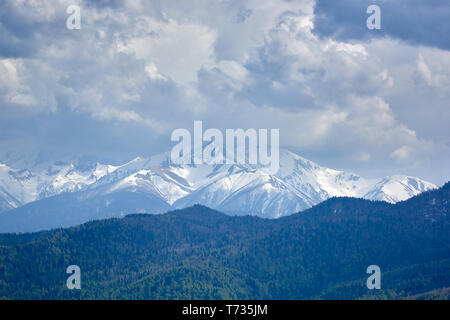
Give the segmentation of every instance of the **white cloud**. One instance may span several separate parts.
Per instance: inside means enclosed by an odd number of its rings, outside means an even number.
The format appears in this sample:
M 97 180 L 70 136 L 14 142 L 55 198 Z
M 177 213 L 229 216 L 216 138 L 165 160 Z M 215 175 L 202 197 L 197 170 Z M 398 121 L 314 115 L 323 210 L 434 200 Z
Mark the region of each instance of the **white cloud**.
M 117 47 L 119 52 L 123 52 L 129 54 L 136 54 L 137 59 L 142 59 L 149 65 L 155 66 L 162 76 L 167 76 L 179 83 L 184 84 L 188 84 L 197 80 L 197 72 L 204 66 L 213 63 L 213 47 L 217 36 L 215 31 L 199 24 L 189 23 L 180 23 L 172 19 L 165 22 L 145 17 L 140 17 L 135 28 L 128 34 L 121 34 L 118 40 Z
M 417 62 L 417 67 L 419 71 L 428 85 L 431 86 L 432 84 L 432 77 L 431 72 L 426 63 L 424 60 L 422 53 L 421 55 L 420 53 Z
M 391 153 L 390 156 L 392 158 L 398 162 L 402 163 L 402 162 L 406 161 L 411 154 L 412 150 L 410 147 L 406 146 L 402 146 Z
M 448 88 L 450 87 L 450 52 L 437 49 L 422 48 L 418 54 L 417 63 L 417 70 L 428 86 L 432 87 L 437 94 L 449 96 L 450 92 Z
M 0 74 L 2 75 L 0 79 L 0 98 L 3 103 L 16 105 L 23 106 L 29 106 L 34 104 L 35 100 L 31 94 L 31 90 L 26 84 L 23 78 L 24 68 L 22 60 L 18 59 L 0 59 Z M 22 76 L 20 75 L 22 72 Z
M 154 80 L 158 80 L 167 81 L 167 78 L 158 72 L 158 70 L 155 64 L 153 63 L 149 63 L 151 64 L 146 65 L 145 69 L 150 79 Z

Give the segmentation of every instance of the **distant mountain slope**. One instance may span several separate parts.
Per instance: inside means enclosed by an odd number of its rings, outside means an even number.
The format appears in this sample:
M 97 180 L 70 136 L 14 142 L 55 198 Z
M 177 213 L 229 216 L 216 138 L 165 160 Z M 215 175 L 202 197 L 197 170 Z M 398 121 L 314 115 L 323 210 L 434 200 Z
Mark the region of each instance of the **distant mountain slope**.
M 426 192 L 406 201 L 394 204 L 349 198 L 332 198 L 301 213 L 274 220 L 248 216 L 228 216 L 202 206 L 197 206 L 160 215 L 133 214 L 121 219 L 117 218 L 92 222 L 67 229 L 19 235 L 0 234 L 0 298 L 67 299 L 75 298 L 136 299 L 303 299 L 317 298 L 340 299 L 371 298 L 446 298 L 445 289 L 450 286 L 450 182 L 440 189 Z M 82 291 L 73 291 L 65 289 L 66 267 L 72 264 L 80 265 L 82 275 Z M 380 266 L 382 273 L 382 290 L 369 291 L 366 286 L 366 267 L 373 264 Z
M 334 196 L 345 196 L 387 201 L 393 203 L 407 199 L 422 192 L 436 188 L 436 186 L 420 179 L 406 176 L 396 175 L 379 179 L 366 179 L 353 174 L 326 168 L 286 150 L 280 150 L 280 169 L 276 175 L 269 174 L 264 167 L 257 165 L 175 165 L 170 162 L 169 154 L 161 154 L 148 159 L 138 158 L 119 166 L 103 165 L 98 163 L 80 164 L 75 165 L 65 162 L 58 163 L 47 166 L 41 165 L 38 173 L 27 170 L 14 170 L 4 165 L 0 166 L 0 209 L 12 211 L 0 215 L 0 232 L 33 231 L 58 227 L 67 227 L 69 220 L 78 223 L 136 212 L 162 213 L 171 208 L 184 208 L 198 203 L 231 214 L 250 214 L 262 217 L 278 218 L 310 207 Z M 75 214 L 83 208 L 83 217 L 69 217 L 68 214 Z M 123 195 L 128 195 L 133 199 L 127 202 Z M 111 207 L 110 203 L 117 203 L 117 207 Z M 155 199 L 152 204 L 148 199 Z

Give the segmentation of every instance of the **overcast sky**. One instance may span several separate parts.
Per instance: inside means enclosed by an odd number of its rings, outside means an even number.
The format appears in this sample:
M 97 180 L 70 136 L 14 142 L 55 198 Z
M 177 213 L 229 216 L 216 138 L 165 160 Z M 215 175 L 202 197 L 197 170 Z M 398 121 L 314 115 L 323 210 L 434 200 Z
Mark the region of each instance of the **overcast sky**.
M 178 1 L 110 1 L 2 0 L 0 4 L 0 157 L 24 157 L 38 150 L 55 158 L 76 155 L 119 161 L 171 150 L 170 134 L 174 128 L 193 128 L 193 120 L 203 120 L 204 128 L 279 128 L 281 145 L 322 165 L 351 171 L 369 177 L 383 176 L 397 173 L 417 176 L 437 184 L 450 181 L 450 2 L 446 0 L 400 0 L 396 1 L 332 0 Z M 375 3 L 381 7 L 381 30 L 370 30 L 366 28 L 367 6 Z M 73 3 L 81 7 L 81 30 L 66 29 L 67 7 Z

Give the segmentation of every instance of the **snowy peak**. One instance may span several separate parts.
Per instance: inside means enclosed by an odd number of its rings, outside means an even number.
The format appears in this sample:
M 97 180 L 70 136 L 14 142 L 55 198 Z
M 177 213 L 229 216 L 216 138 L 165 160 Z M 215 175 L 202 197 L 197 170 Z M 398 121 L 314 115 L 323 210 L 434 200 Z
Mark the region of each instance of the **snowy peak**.
M 376 184 L 372 186 L 371 190 L 362 196 L 364 198 L 374 200 L 380 200 L 393 203 L 406 200 L 425 191 L 431 190 L 437 188 L 434 184 L 422 180 L 414 177 L 398 175 L 395 175 L 380 179 Z
M 179 208 L 200 204 L 232 214 L 252 214 L 272 218 L 288 215 L 310 207 L 334 196 L 345 196 L 393 202 L 405 200 L 424 191 L 436 188 L 433 184 L 414 177 L 398 175 L 376 179 L 366 179 L 355 174 L 326 168 L 287 150 L 280 149 L 280 170 L 274 175 L 269 173 L 264 167 L 257 165 L 224 164 L 218 165 L 175 165 L 171 163 L 169 152 L 146 158 L 138 157 L 122 165 L 116 166 L 93 163 L 83 165 L 66 162 L 56 162 L 45 167 L 16 170 L 0 163 L 0 211 L 17 207 L 29 202 L 68 192 L 83 191 L 85 199 L 105 196 L 112 197 L 116 194 L 131 193 L 148 195 L 170 207 Z M 145 211 L 145 208 L 130 207 L 128 213 Z
M 60 162 L 56 162 L 39 170 L 33 171 L 26 169 L 14 169 L 4 164 L 0 164 L 0 198 L 9 203 L 11 208 L 15 208 L 24 204 L 41 199 L 67 192 L 81 191 L 96 182 L 102 177 L 114 172 L 115 167 L 110 165 L 103 165 L 98 163 L 89 167 L 80 167 L 70 163 Z

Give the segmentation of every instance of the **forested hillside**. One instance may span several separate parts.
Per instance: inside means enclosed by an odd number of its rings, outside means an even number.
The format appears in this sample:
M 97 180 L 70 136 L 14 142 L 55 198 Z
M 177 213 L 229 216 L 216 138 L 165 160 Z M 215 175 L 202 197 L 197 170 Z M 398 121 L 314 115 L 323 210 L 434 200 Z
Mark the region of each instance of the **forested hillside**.
M 7 299 L 235 299 L 340 299 L 381 298 L 448 299 L 450 284 L 450 183 L 443 187 L 420 195 L 395 205 L 352 198 L 332 198 L 308 210 L 283 218 L 271 220 L 248 216 L 232 217 L 202 206 L 196 206 L 160 215 L 134 214 L 121 219 L 111 219 L 91 222 L 72 228 L 20 235 L 0 234 L 0 298 Z M 382 273 L 381 290 L 368 290 L 366 286 L 366 268 L 370 265 L 379 265 Z M 69 290 L 66 286 L 66 267 L 74 264 L 81 268 L 81 290 Z

